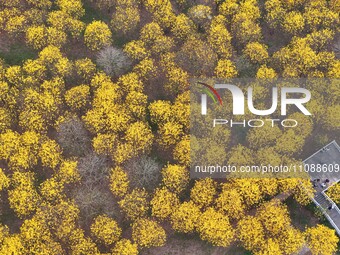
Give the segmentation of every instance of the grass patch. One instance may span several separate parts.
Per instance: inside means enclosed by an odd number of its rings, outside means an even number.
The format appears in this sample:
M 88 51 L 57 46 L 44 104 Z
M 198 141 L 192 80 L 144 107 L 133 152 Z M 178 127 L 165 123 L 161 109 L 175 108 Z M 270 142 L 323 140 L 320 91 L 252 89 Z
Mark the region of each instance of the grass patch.
M 8 51 L 0 51 L 0 58 L 2 58 L 7 64 L 12 65 L 18 65 L 22 64 L 25 60 L 30 59 L 36 58 L 37 57 L 37 53 L 35 51 L 23 44 L 18 43 L 14 43 L 16 44 L 11 45 Z
M 307 206 L 303 206 L 297 203 L 293 197 L 290 197 L 285 200 L 285 203 L 288 207 L 293 225 L 300 229 L 300 230 L 304 230 L 307 227 L 312 227 L 316 225 L 318 223 L 320 223 L 320 219 L 315 214 L 315 209 L 312 204 L 311 204 Z
M 113 41 L 114 46 L 115 46 L 119 48 L 123 48 L 124 45 L 128 42 L 129 42 L 129 39 L 123 36 L 124 35 L 119 35 L 114 33 L 113 35 L 114 39 L 114 43 Z
M 94 8 L 92 4 L 87 1 L 84 1 L 83 3 L 83 7 L 85 10 L 85 14 L 81 19 L 81 21 L 86 22 L 84 23 L 88 24 L 95 20 L 101 20 L 107 22 L 111 21 L 110 20 L 109 17 L 101 12 L 95 8 Z

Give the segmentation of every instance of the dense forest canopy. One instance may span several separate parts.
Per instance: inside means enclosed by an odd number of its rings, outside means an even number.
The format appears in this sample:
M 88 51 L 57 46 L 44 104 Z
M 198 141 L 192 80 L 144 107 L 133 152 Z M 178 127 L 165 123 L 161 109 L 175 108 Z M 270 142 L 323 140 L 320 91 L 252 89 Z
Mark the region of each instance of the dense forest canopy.
M 50 254 L 94 255 L 178 254 L 170 244 L 180 237 L 179 247 L 189 239 L 196 243 L 196 250 L 186 251 L 180 248 L 181 254 L 201 254 L 200 244 L 210 250 L 206 254 L 236 254 L 232 249 L 240 249 L 239 254 L 267 254 L 284 255 L 295 254 L 306 246 L 314 254 L 330 255 L 337 251 L 338 238 L 309 202 L 315 190 L 307 178 L 234 178 L 214 180 L 210 178 L 194 180 L 189 178 L 190 150 L 196 150 L 195 137 L 190 136 L 190 88 L 192 78 L 206 80 L 237 78 L 273 79 L 278 78 L 327 78 L 329 82 L 310 82 L 308 89 L 312 91 L 313 99 L 307 106 L 313 114 L 313 119 L 297 113 L 293 116 L 304 124 L 292 130 L 281 127 L 237 130 L 215 128 L 206 152 L 208 162 L 218 156 L 228 159 L 229 164 L 268 162 L 275 164 L 301 163 L 302 159 L 331 140 L 339 137 L 340 117 L 340 45 L 339 24 L 340 2 L 336 0 L 153 0 L 0 0 L 0 255 Z M 293 216 L 300 213 L 316 220 L 312 224 L 298 225 Z M 260 100 L 269 88 L 264 84 L 258 86 L 255 96 Z M 334 197 L 340 197 L 339 189 L 333 188 Z M 290 197 L 286 200 L 277 195 L 283 193 Z M 292 211 L 292 203 L 298 212 Z

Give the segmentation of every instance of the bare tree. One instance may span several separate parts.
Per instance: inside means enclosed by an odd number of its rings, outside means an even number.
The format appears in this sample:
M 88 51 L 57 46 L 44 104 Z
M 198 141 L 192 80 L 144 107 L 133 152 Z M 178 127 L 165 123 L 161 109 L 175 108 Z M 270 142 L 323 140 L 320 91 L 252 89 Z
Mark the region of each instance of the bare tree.
M 161 165 L 154 159 L 148 156 L 143 155 L 137 158 L 135 158 L 126 163 L 125 168 L 127 170 L 131 184 L 135 187 L 143 188 L 144 187 L 149 190 L 153 190 L 157 186 L 160 181 L 161 177 Z
M 78 164 L 78 170 L 80 174 L 82 179 L 82 183 L 90 188 L 94 186 L 100 185 L 108 178 L 109 172 L 109 164 L 107 158 L 103 156 L 98 155 L 94 152 L 90 152 L 90 153 L 83 157 L 79 159 Z
M 100 214 L 105 214 L 110 216 L 114 218 L 120 218 L 120 213 L 118 205 L 111 193 L 110 194 L 109 190 L 105 191 L 99 187 L 90 188 L 85 186 L 81 186 L 75 190 L 73 197 L 80 210 L 82 220 L 85 225 L 92 221 L 93 218 Z
M 102 68 L 105 73 L 110 76 L 114 76 L 116 77 L 121 75 L 127 71 L 130 67 L 131 66 L 131 62 L 127 55 L 120 49 L 110 46 L 108 46 L 99 51 L 97 57 L 97 63 L 100 68 Z
M 90 150 L 91 146 L 91 140 L 89 134 L 84 125 L 82 121 L 77 117 L 73 117 L 68 119 L 67 119 L 60 124 L 57 129 L 58 133 L 57 134 L 57 141 L 60 145 L 65 153 L 70 156 L 82 156 L 86 154 Z
M 114 198 L 109 189 L 109 165 L 108 160 L 104 157 L 91 152 L 84 157 L 80 158 L 78 162 L 78 170 L 81 176 L 81 181 L 79 186 L 74 189 L 73 196 L 80 209 L 85 224 L 89 223 L 94 217 L 101 213 L 104 213 L 113 217 L 119 217 L 120 213 L 119 212 L 118 206 Z

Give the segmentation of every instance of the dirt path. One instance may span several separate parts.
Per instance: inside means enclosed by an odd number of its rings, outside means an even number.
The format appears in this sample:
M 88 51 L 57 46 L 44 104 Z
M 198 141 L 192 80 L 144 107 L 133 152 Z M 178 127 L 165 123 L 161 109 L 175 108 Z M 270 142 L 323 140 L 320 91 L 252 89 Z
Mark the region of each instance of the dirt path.
M 0 33 L 0 52 L 8 52 L 10 47 L 10 44 L 8 36 L 4 33 Z
M 292 193 L 281 193 L 272 198 L 275 199 L 276 199 L 280 201 L 281 202 L 285 201 L 291 194 Z
M 210 254 L 213 255 L 221 255 L 226 253 L 228 249 L 223 247 L 216 247 L 215 250 Z

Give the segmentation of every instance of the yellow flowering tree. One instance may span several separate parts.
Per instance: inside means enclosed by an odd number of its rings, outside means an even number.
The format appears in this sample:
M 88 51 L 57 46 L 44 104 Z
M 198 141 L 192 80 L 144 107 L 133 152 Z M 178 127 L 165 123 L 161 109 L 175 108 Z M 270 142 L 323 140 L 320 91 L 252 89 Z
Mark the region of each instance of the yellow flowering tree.
M 169 121 L 160 127 L 159 132 L 158 143 L 167 148 L 175 144 L 180 141 L 180 140 L 183 135 L 183 129 L 182 125 L 176 122 L 173 122 Z
M 79 85 L 81 86 L 76 86 L 65 92 L 65 100 L 67 105 L 74 111 L 79 111 L 85 109 L 89 102 L 90 96 L 90 87 L 87 85 Z
M 48 140 L 44 142 L 43 142 L 39 151 L 39 156 L 41 160 L 43 166 L 52 168 L 53 169 L 60 163 L 61 159 L 61 150 L 60 146 L 54 141 L 52 140 Z
M 166 234 L 163 228 L 155 221 L 146 218 L 142 218 L 134 222 L 132 226 L 132 238 L 137 245 L 142 248 L 144 247 L 149 248 L 147 247 L 158 246 L 162 246 L 165 244 L 166 238 Z
M 269 58 L 269 55 L 267 51 L 267 46 L 258 42 L 252 42 L 247 44 L 244 50 L 244 54 L 253 62 L 255 63 L 262 64 Z
M 231 55 L 232 50 L 231 41 L 231 36 L 229 32 L 226 27 L 226 18 L 221 15 L 214 17 L 214 19 L 210 27 L 208 36 L 208 40 L 214 50 L 218 53 L 221 58 L 225 58 L 226 59 L 230 57 Z
M 95 75 L 96 70 L 96 66 L 89 58 L 85 58 L 83 59 L 77 59 L 74 64 L 75 69 L 78 75 L 83 79 L 87 81 L 90 81 L 93 76 Z
M 129 34 L 129 33 L 134 31 L 139 23 L 140 21 L 140 16 L 138 6 L 132 0 L 133 4 L 118 5 L 115 12 L 114 13 L 111 22 L 113 29 L 118 32 L 125 34 Z
M 270 234 L 274 236 L 281 232 L 282 232 L 291 224 L 288 209 L 287 207 L 275 200 L 272 200 L 272 201 L 264 204 L 257 212 L 257 216 L 262 223 L 266 231 L 268 231 Z
M 225 247 L 229 246 L 234 239 L 234 231 L 229 221 L 228 217 L 210 207 L 204 212 L 202 214 L 199 218 L 197 226 L 198 231 L 202 240 L 206 240 L 216 246 L 220 246 Z
M 139 153 L 144 153 L 149 151 L 151 147 L 153 139 L 153 135 L 149 126 L 143 122 L 136 122 L 132 124 L 131 124 L 127 130 L 126 132 L 125 139 L 127 143 L 131 145 L 133 149 L 132 150 L 131 152 L 135 155 Z
M 189 182 L 189 173 L 187 169 L 183 166 L 177 165 L 173 165 L 169 164 L 163 168 L 162 171 L 162 180 L 165 186 L 170 190 L 178 194 L 179 193 L 183 191 L 187 186 Z
M 317 226 L 306 229 L 305 236 L 307 243 L 308 246 L 314 254 L 330 255 L 337 251 L 337 247 L 339 240 L 339 239 L 336 234 L 334 229 L 331 229 L 323 225 L 317 225 Z
M 273 68 L 268 67 L 264 64 L 265 65 L 261 65 L 257 71 L 256 76 L 256 78 L 263 79 L 274 79 L 278 76 L 276 72 Z
M 245 206 L 243 202 L 242 198 L 238 191 L 236 189 L 232 189 L 228 190 L 229 189 L 224 189 L 219 195 L 217 199 L 216 200 L 216 208 L 220 211 L 228 216 L 229 218 L 234 219 L 239 219 L 244 215 L 245 211 Z
M 126 194 L 123 199 L 119 201 L 119 205 L 121 209 L 125 214 L 127 218 L 131 220 L 135 220 L 144 216 L 145 216 L 149 208 L 148 193 L 143 189 L 135 189 L 130 193 Z
M 213 180 L 210 178 L 205 178 L 207 179 L 197 180 L 195 183 L 192 189 L 191 190 L 190 197 L 192 201 L 200 207 L 202 208 L 210 206 L 213 202 L 216 194 L 217 183 Z
M 255 250 L 256 248 L 261 246 L 264 242 L 264 231 L 263 227 L 261 223 L 256 217 L 252 216 L 247 216 L 243 218 L 238 222 L 237 229 L 238 237 L 242 243 L 243 246 L 248 250 Z
M 122 197 L 127 193 L 129 186 L 129 182 L 128 177 L 125 171 L 120 167 L 116 167 L 112 169 L 111 168 L 110 181 L 110 189 L 114 195 L 118 197 Z
M 209 23 L 209 21 L 212 17 L 212 11 L 210 6 L 204 5 L 195 5 L 188 10 L 188 15 L 195 23 L 198 27 L 203 28 L 207 28 Z
M 172 228 L 176 231 L 186 233 L 191 233 L 196 230 L 199 218 L 201 214 L 199 207 L 192 202 L 191 201 L 189 202 L 185 202 L 180 205 L 172 214 L 171 216 L 171 220 Z
M 282 25 L 284 30 L 289 33 L 294 35 L 297 34 L 301 33 L 303 30 L 305 25 L 305 21 L 303 16 L 301 13 L 294 11 L 287 13 L 284 18 L 283 23 Z
M 84 36 L 85 42 L 88 48 L 92 50 L 98 50 L 104 47 L 105 46 L 110 45 L 112 40 L 112 34 L 109 28 L 104 22 L 100 21 L 94 21 L 88 25 L 85 30 Z
M 176 145 L 174 149 L 173 154 L 174 159 L 178 161 L 181 165 L 182 164 L 186 166 L 189 166 L 190 162 L 190 139 L 187 137 L 183 137 L 183 139 L 179 141 Z
M 62 11 L 75 18 L 79 18 L 83 16 L 85 14 L 85 10 L 82 5 L 82 1 L 78 0 L 58 0 L 57 3 L 59 7 Z
M 116 243 L 114 247 L 111 251 L 112 255 L 138 255 L 138 251 L 137 244 L 131 242 L 130 240 L 126 239 L 121 239 Z
M 36 210 L 39 204 L 40 197 L 36 190 L 34 186 L 34 182 L 35 180 L 33 172 L 27 172 L 23 173 L 19 172 L 15 172 L 13 175 L 11 180 L 13 188 L 8 191 L 9 201 L 11 208 L 16 212 L 19 217 L 23 217 L 27 216 Z
M 133 59 L 141 60 L 146 57 L 150 54 L 148 50 L 146 49 L 144 41 L 140 40 L 135 40 L 128 42 L 124 47 L 124 51 Z
M 171 102 L 162 100 L 158 100 L 153 102 L 149 105 L 150 117 L 151 115 L 151 121 L 155 124 L 160 125 L 160 124 L 168 122 L 172 116 Z
M 8 188 L 10 184 L 10 180 L 3 171 L 4 170 L 0 168 L 0 191 L 2 191 L 4 189 Z
M 162 2 L 160 2 L 156 0 L 146 0 L 145 3 L 144 3 L 148 11 L 152 13 L 153 15 L 154 20 L 166 28 L 170 26 L 175 18 L 175 14 L 173 13 L 172 6 L 170 0 L 166 0 Z
M 77 161 L 71 160 L 63 160 L 60 165 L 58 170 L 57 171 L 56 176 L 58 179 L 60 181 L 66 184 L 70 183 L 74 183 L 79 181 L 80 179 L 81 178 L 77 167 L 78 163 Z
M 98 215 L 94 220 L 90 228 L 92 233 L 95 238 L 102 242 L 106 245 L 110 245 L 118 241 L 122 231 L 115 220 L 112 219 L 105 215 Z
M 338 184 L 336 184 L 332 186 L 327 190 L 327 194 L 335 203 L 339 203 L 340 201 L 340 185 Z
M 222 60 L 219 60 L 215 69 L 215 73 L 216 77 L 221 78 L 231 78 L 236 77 L 238 73 L 236 67 L 233 63 L 232 61 L 228 60 L 220 59 Z
M 160 219 L 165 219 L 167 218 L 176 210 L 180 203 L 178 196 L 170 191 L 165 187 L 161 188 L 155 189 L 154 196 L 151 201 L 152 212 L 152 216 L 156 217 Z
M 28 28 L 26 32 L 26 39 L 27 43 L 33 47 L 35 49 L 40 49 L 46 46 L 47 44 L 47 40 L 46 27 L 42 26 L 32 26 Z
M 171 30 L 178 39 L 185 39 L 191 34 L 195 31 L 195 26 L 193 22 L 184 14 L 182 13 L 183 14 L 179 14 L 174 21 L 174 23 L 172 26 Z
M 53 177 L 44 181 L 40 186 L 40 191 L 42 196 L 45 200 L 54 203 L 52 202 L 56 202 L 60 201 L 66 197 L 64 193 L 63 194 L 64 188 L 64 184 L 54 177 Z

